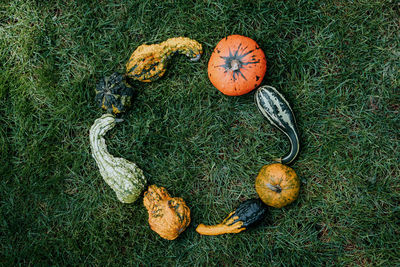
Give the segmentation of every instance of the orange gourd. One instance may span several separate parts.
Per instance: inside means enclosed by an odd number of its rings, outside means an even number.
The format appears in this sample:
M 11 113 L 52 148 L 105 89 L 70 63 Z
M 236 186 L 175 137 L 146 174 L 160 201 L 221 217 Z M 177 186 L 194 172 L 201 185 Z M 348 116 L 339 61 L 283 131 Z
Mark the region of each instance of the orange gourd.
M 256 179 L 255 184 L 255 188 L 261 200 L 266 204 L 273 207 L 280 208 L 285 206 L 293 202 L 299 196 L 300 181 L 297 175 L 293 169 L 283 164 L 279 163 L 273 163 L 275 164 L 266 165 L 262 167 Z
M 151 229 L 157 233 L 163 238 L 169 240 L 173 240 L 177 238 L 179 234 L 185 230 L 190 223 L 190 210 L 183 199 L 178 197 L 171 197 L 165 188 L 154 185 L 151 185 L 144 194 L 143 203 L 148 212 L 149 217 L 148 221 Z
M 215 48 L 210 58 L 208 65 L 208 76 L 212 84 L 225 95 L 234 96 L 242 95 L 247 93 L 258 87 L 261 83 L 265 75 L 266 69 L 266 61 L 265 54 L 257 43 L 250 38 L 239 35 L 230 35 L 219 42 Z

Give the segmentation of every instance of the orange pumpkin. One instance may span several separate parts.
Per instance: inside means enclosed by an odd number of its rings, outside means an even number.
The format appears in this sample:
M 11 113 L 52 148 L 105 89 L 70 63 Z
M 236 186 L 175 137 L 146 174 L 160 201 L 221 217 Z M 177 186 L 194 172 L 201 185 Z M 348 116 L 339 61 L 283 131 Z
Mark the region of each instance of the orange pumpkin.
M 285 206 L 293 202 L 299 196 L 300 181 L 297 175 L 293 169 L 283 164 L 279 163 L 273 163 L 275 164 L 266 165 L 262 167 L 256 179 L 255 184 L 255 188 L 261 200 L 266 204 L 273 207 L 280 208 Z
M 239 35 L 230 35 L 219 42 L 215 48 L 210 58 L 208 65 L 208 76 L 212 84 L 225 95 L 236 96 L 245 94 L 258 87 L 261 83 L 264 77 L 267 68 L 265 54 L 257 43 L 250 38 Z
M 176 239 L 180 233 L 184 231 L 190 223 L 190 210 L 183 199 L 178 197 L 171 197 L 165 188 L 154 185 L 150 185 L 144 194 L 143 203 L 148 212 L 149 217 L 148 221 L 151 229 L 157 233 L 163 238 L 169 240 Z

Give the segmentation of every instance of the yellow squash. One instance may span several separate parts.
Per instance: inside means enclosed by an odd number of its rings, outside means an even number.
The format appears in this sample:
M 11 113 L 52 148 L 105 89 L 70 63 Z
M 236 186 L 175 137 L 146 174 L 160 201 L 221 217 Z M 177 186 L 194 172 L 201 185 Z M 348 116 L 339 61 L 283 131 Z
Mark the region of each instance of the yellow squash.
M 197 61 L 200 57 L 202 53 L 202 45 L 196 41 L 185 37 L 177 37 L 175 38 L 171 38 L 161 43 L 149 45 L 144 44 L 138 47 L 132 54 L 126 66 L 126 73 L 127 77 L 144 82 L 150 82 L 155 80 L 164 75 L 168 61 L 176 53 L 184 54 L 187 56 L 193 61 Z

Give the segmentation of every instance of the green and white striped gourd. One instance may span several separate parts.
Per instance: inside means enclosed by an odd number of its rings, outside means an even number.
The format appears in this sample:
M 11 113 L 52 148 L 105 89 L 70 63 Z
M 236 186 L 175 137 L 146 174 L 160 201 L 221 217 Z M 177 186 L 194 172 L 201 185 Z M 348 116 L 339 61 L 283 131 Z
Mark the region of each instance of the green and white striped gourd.
M 122 158 L 118 158 L 113 156 L 108 152 L 104 137 L 107 132 L 115 126 L 116 120 L 114 116 L 110 114 L 104 114 L 101 118 L 96 119 L 90 130 L 90 142 L 92 155 L 96 162 L 100 171 L 101 175 L 105 181 L 115 192 L 119 200 L 124 203 L 131 203 L 137 200 L 143 190 L 146 183 L 146 180 L 141 169 L 134 163 Z
M 288 154 L 287 154 L 281 158 L 275 159 L 283 164 L 288 164 L 292 162 L 297 156 L 299 152 L 300 148 L 299 136 L 297 128 L 294 114 L 289 104 L 282 94 L 277 91 L 274 87 L 268 86 L 263 86 L 258 88 L 255 94 L 255 101 L 260 112 L 268 119 L 271 124 L 283 132 L 289 139 L 291 144 L 291 148 Z

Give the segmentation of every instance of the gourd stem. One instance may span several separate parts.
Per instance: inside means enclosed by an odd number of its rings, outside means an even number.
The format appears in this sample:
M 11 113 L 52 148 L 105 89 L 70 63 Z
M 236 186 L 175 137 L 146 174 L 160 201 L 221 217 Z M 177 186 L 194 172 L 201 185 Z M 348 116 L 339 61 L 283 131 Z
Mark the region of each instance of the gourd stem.
M 201 56 L 200 52 L 199 54 L 197 54 L 194 58 L 190 58 L 191 61 L 195 62 L 200 60 Z
M 272 185 L 269 183 L 267 183 L 266 186 L 273 191 L 279 193 L 283 190 L 282 189 L 279 185 Z
M 238 70 L 240 67 L 240 62 L 237 60 L 232 60 L 231 63 L 231 70 L 234 71 Z

